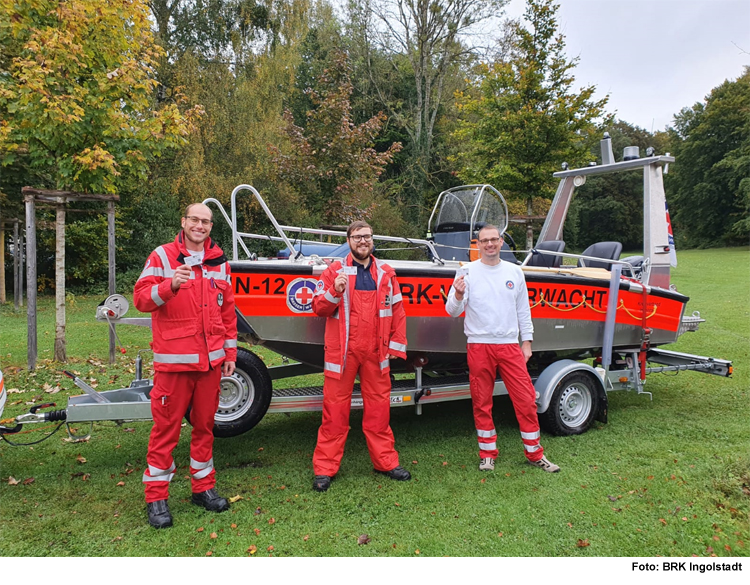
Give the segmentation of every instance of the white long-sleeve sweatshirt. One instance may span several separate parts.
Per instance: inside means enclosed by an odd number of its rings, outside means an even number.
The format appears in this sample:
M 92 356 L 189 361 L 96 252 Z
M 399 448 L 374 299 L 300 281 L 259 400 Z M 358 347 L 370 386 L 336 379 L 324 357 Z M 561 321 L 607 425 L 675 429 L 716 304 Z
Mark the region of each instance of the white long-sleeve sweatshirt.
M 527 286 L 521 267 L 501 260 L 495 267 L 483 263 L 479 259 L 467 265 L 469 273 L 463 278 L 467 285 L 462 301 L 455 300 L 455 287 L 451 287 L 446 305 L 446 312 L 453 317 L 457 317 L 465 311 L 464 329 L 468 343 L 501 344 L 519 343 L 519 334 L 521 341 L 531 341 L 533 337 L 533 327 L 528 300 Z

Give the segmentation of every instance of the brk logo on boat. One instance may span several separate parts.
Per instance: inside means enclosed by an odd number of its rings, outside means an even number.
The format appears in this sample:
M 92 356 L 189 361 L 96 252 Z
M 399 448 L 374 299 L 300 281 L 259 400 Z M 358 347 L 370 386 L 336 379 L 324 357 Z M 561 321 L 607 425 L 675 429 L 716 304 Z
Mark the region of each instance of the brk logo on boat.
M 299 313 L 307 313 L 312 312 L 312 300 L 315 294 L 317 285 L 317 281 L 303 278 L 293 279 L 287 286 L 286 293 L 286 299 L 287 305 L 292 312 Z

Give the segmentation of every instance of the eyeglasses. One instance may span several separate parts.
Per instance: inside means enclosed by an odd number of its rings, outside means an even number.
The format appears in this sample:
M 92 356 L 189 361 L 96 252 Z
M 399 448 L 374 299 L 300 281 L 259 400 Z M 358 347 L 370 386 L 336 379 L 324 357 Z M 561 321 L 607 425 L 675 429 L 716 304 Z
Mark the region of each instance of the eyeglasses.
M 357 243 L 361 242 L 362 241 L 368 242 L 372 241 L 374 235 L 370 234 L 366 234 L 364 235 L 356 235 L 350 236 L 350 239 Z
M 490 244 L 495 245 L 499 243 L 501 238 L 495 237 L 493 238 L 488 238 L 479 240 L 479 244 L 485 245 Z
M 194 225 L 201 223 L 205 228 L 213 223 L 210 219 L 205 219 L 199 218 L 195 216 L 186 216 L 185 219 L 190 223 Z

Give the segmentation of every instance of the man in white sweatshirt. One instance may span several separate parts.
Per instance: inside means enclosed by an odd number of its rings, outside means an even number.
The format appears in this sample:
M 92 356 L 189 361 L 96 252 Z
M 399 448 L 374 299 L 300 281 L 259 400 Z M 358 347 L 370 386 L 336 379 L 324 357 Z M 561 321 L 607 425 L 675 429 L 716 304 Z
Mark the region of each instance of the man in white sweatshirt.
M 540 432 L 535 401 L 535 391 L 525 364 L 532 354 L 533 327 L 524 275 L 519 266 L 500 260 L 500 252 L 504 242 L 497 227 L 488 225 L 479 230 L 478 239 L 480 258 L 460 269 L 448 296 L 446 310 L 453 318 L 465 311 L 464 330 L 467 337 L 467 351 L 470 384 L 475 424 L 477 430 L 480 462 L 479 470 L 492 472 L 498 453 L 492 410 L 493 390 L 498 368 L 512 401 L 519 424 L 525 455 L 529 463 L 548 472 L 558 472 L 560 467 L 547 460 L 540 442 Z

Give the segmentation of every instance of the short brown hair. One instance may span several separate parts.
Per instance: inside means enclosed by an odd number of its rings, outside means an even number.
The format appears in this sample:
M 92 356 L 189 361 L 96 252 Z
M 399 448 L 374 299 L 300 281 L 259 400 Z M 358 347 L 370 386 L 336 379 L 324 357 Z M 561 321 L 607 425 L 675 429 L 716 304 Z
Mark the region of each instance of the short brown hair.
M 373 231 L 371 226 L 366 222 L 362 220 L 358 220 L 353 222 L 349 225 L 346 233 L 348 239 L 354 231 L 364 228 L 370 228 L 371 232 Z
M 477 233 L 477 235 L 478 239 L 482 231 L 490 229 L 495 229 L 493 230 L 497 231 L 499 237 L 502 238 L 503 236 L 497 226 L 491 224 L 487 224 L 482 227 L 481 227 Z
M 183 217 L 187 218 L 191 208 L 196 205 L 205 205 L 201 202 L 193 202 L 195 203 L 188 204 L 185 210 L 184 216 Z M 213 214 L 212 209 L 208 208 L 211 215 L 211 222 L 213 219 Z

